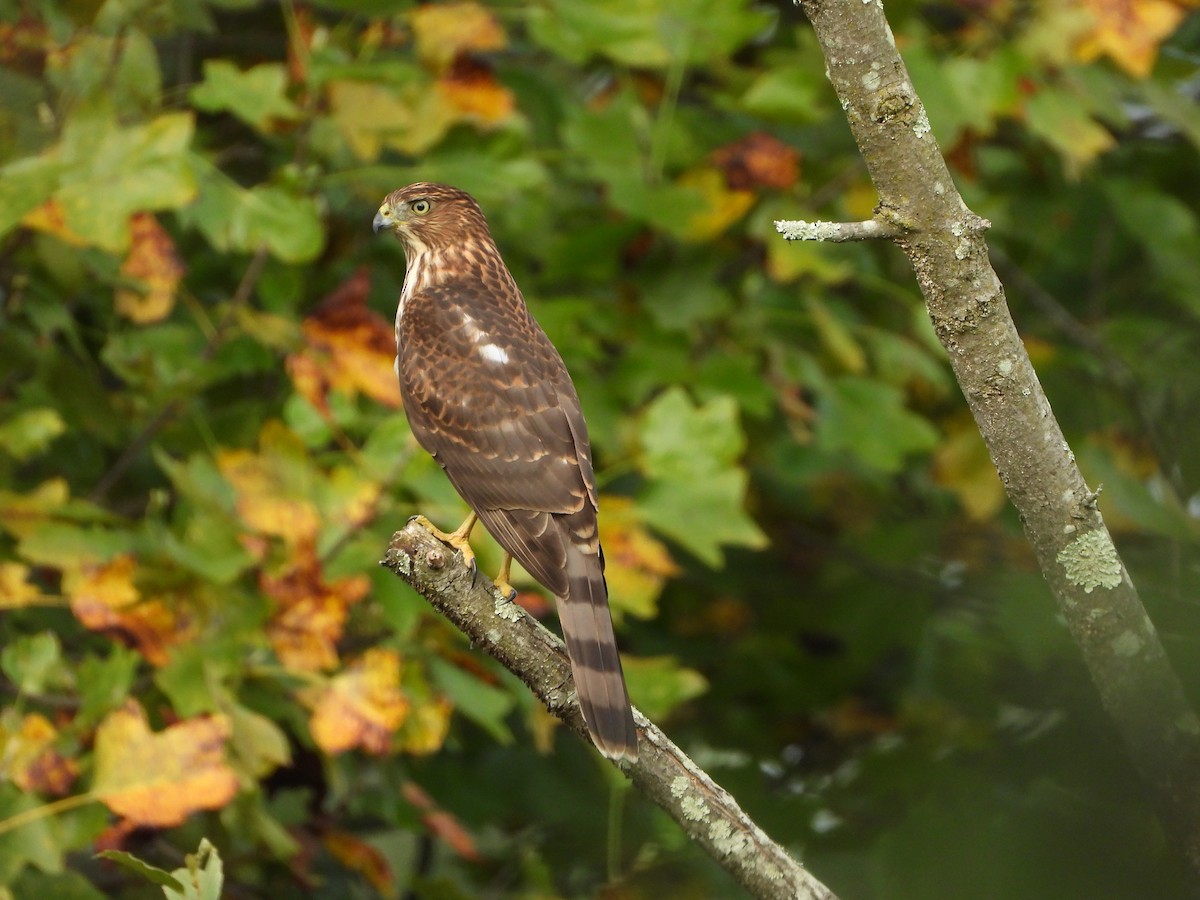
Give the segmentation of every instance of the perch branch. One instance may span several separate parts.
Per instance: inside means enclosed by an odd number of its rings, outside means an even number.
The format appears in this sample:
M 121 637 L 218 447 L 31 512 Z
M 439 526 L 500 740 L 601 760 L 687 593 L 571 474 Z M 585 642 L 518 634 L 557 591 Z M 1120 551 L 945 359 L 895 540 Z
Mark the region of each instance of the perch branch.
M 451 550 L 418 525 L 412 522 L 394 535 L 382 564 L 409 584 L 471 640 L 525 682 L 540 702 L 591 745 L 573 690 L 569 664 L 562 641 L 516 605 L 502 596 L 486 578 L 478 576 L 473 587 L 471 572 Z M 742 811 L 732 796 L 711 779 L 638 710 L 634 710 L 640 741 L 640 761 L 624 770 L 637 788 L 662 808 L 754 897 L 811 900 L 836 900 L 834 894 L 769 837 Z
M 910 259 L 934 326 L 1055 599 L 1133 763 L 1149 787 L 1163 823 L 1186 860 L 1195 893 L 1200 894 L 1200 726 L 1099 512 L 1095 494 L 1085 483 L 1011 319 L 1002 286 L 993 269 L 983 235 L 987 223 L 966 208 L 931 132 L 929 120 L 900 57 L 880 0 L 798 0 L 815 29 L 833 85 L 880 198 L 877 217 L 895 223 L 901 232 L 895 241 Z

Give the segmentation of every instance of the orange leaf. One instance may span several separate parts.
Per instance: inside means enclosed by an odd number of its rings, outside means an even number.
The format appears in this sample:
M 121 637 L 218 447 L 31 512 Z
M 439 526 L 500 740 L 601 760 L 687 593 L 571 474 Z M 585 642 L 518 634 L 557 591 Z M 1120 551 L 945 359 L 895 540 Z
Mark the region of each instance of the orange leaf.
M 786 189 L 795 184 L 799 177 L 799 153 L 786 144 L 765 132 L 754 132 L 739 141 L 724 146 L 712 152 L 710 159 L 725 175 L 726 186 L 733 190 L 750 190 L 760 187 Z
M 511 115 L 515 107 L 515 98 L 510 90 L 497 82 L 490 68 L 484 64 L 466 57 L 457 58 L 448 71 L 440 77 L 436 85 L 450 105 L 460 112 L 463 118 L 490 124 L 505 120 Z
M 144 324 L 159 321 L 167 316 L 174 306 L 176 289 L 185 271 L 171 238 L 151 213 L 139 212 L 131 216 L 130 225 L 132 243 L 129 252 L 120 269 L 120 274 L 125 278 L 142 282 L 144 289 L 119 288 L 116 293 L 116 309 L 120 314 L 137 323 Z
M 395 892 L 395 880 L 385 856 L 377 849 L 351 833 L 339 831 L 331 831 L 324 835 L 323 842 L 329 853 L 347 868 L 363 875 L 372 886 L 383 896 L 393 896 Z
M 472 861 L 477 861 L 480 857 L 471 835 L 466 829 L 454 816 L 441 810 L 433 799 L 421 788 L 413 782 L 405 782 L 402 789 L 405 799 L 422 813 L 422 819 L 427 828 L 436 836 L 444 841 L 463 858 Z
M 370 753 L 381 755 L 389 751 L 392 735 L 404 722 L 410 704 L 400 689 L 400 659 L 394 651 L 374 647 L 349 665 L 344 672 L 335 677 L 314 701 L 310 727 L 314 740 L 325 751 L 332 754 L 359 747 Z
M 1103 54 L 1108 56 L 1131 76 L 1138 78 L 1146 78 L 1153 69 L 1161 43 L 1172 34 L 1186 14 L 1185 5 L 1167 0 L 1078 0 L 1081 6 L 1092 14 L 1094 21 L 1092 29 L 1083 36 L 1075 47 L 1075 56 L 1086 63 Z
M 326 396 L 332 388 L 352 395 L 362 393 L 392 408 L 400 408 L 401 402 L 394 364 L 396 353 L 394 326 L 367 306 L 370 283 L 366 267 L 361 267 L 325 298 L 302 325 L 306 348 L 288 358 L 288 369 L 297 391 L 326 416 L 330 414 Z
M 97 729 L 95 743 L 95 776 L 93 790 L 112 811 L 142 825 L 161 828 L 179 825 L 194 811 L 223 808 L 234 796 L 238 787 L 237 776 L 225 761 L 224 748 L 230 734 L 229 722 L 223 716 L 206 716 L 179 722 L 157 733 L 150 731 L 144 710 L 136 701 L 130 700 L 121 708 L 108 715 Z
M 68 598 L 74 615 L 87 629 L 111 635 L 137 650 L 153 665 L 160 666 L 167 664 L 170 647 L 187 640 L 193 631 L 189 621 L 159 599 L 143 600 L 132 579 L 137 564 L 131 555 L 121 554 L 105 564 L 86 564 L 64 572 L 63 591 Z
M 366 595 L 371 585 L 366 575 L 358 575 L 326 584 L 312 544 L 305 544 L 297 549 L 293 568 L 279 576 L 264 574 L 260 576 L 260 584 L 264 592 L 273 599 L 278 609 L 265 629 L 277 655 L 285 667 L 304 671 L 332 670 L 338 663 L 336 643 L 341 637 L 348 607 Z
M 419 57 L 437 70 L 443 69 L 454 59 L 464 53 L 501 49 L 507 45 L 505 32 L 489 10 L 474 1 L 419 5 L 409 16 Z
M 63 756 L 52 746 L 58 735 L 53 724 L 42 715 L 34 713 L 25 716 L 16 730 L 11 732 L 9 721 L 0 722 L 0 775 L 11 781 L 23 791 L 59 796 L 66 795 L 78 774 L 78 763 L 74 760 Z

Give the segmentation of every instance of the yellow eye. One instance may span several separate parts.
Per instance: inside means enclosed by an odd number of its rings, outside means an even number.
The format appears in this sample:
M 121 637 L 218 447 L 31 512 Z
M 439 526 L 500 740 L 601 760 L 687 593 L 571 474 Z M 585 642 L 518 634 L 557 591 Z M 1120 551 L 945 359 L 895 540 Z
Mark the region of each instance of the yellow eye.
M 432 207 L 429 201 L 425 199 L 418 199 L 410 204 L 410 208 L 412 212 L 418 215 L 426 215 Z

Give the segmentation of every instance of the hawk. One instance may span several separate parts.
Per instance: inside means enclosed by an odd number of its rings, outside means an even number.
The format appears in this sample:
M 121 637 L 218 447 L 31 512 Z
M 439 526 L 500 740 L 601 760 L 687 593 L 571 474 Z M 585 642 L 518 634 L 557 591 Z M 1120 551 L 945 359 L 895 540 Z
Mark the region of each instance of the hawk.
M 407 266 L 396 318 L 397 368 L 405 411 L 417 441 L 434 457 L 473 512 L 457 530 L 448 534 L 421 520 L 431 532 L 458 550 L 474 571 L 469 535 L 480 520 L 506 552 L 496 584 L 507 595 L 516 595 L 507 580 L 513 558 L 554 595 L 582 711 L 593 741 L 605 757 L 633 762 L 638 756 L 637 738 L 608 606 L 603 557 L 597 529 L 597 497 L 587 430 L 577 394 L 563 360 L 529 310 L 492 237 L 481 208 L 469 194 L 444 184 L 416 183 L 388 194 L 373 221 L 374 232 L 392 231 L 403 246 Z

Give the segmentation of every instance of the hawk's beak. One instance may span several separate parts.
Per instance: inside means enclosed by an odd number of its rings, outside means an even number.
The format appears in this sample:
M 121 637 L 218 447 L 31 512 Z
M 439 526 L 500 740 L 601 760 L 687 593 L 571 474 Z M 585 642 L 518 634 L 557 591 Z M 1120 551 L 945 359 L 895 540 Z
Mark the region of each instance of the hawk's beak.
M 391 226 L 392 220 L 390 214 L 386 216 L 382 209 L 376 213 L 373 222 L 373 231 L 377 234 L 382 230 Z

